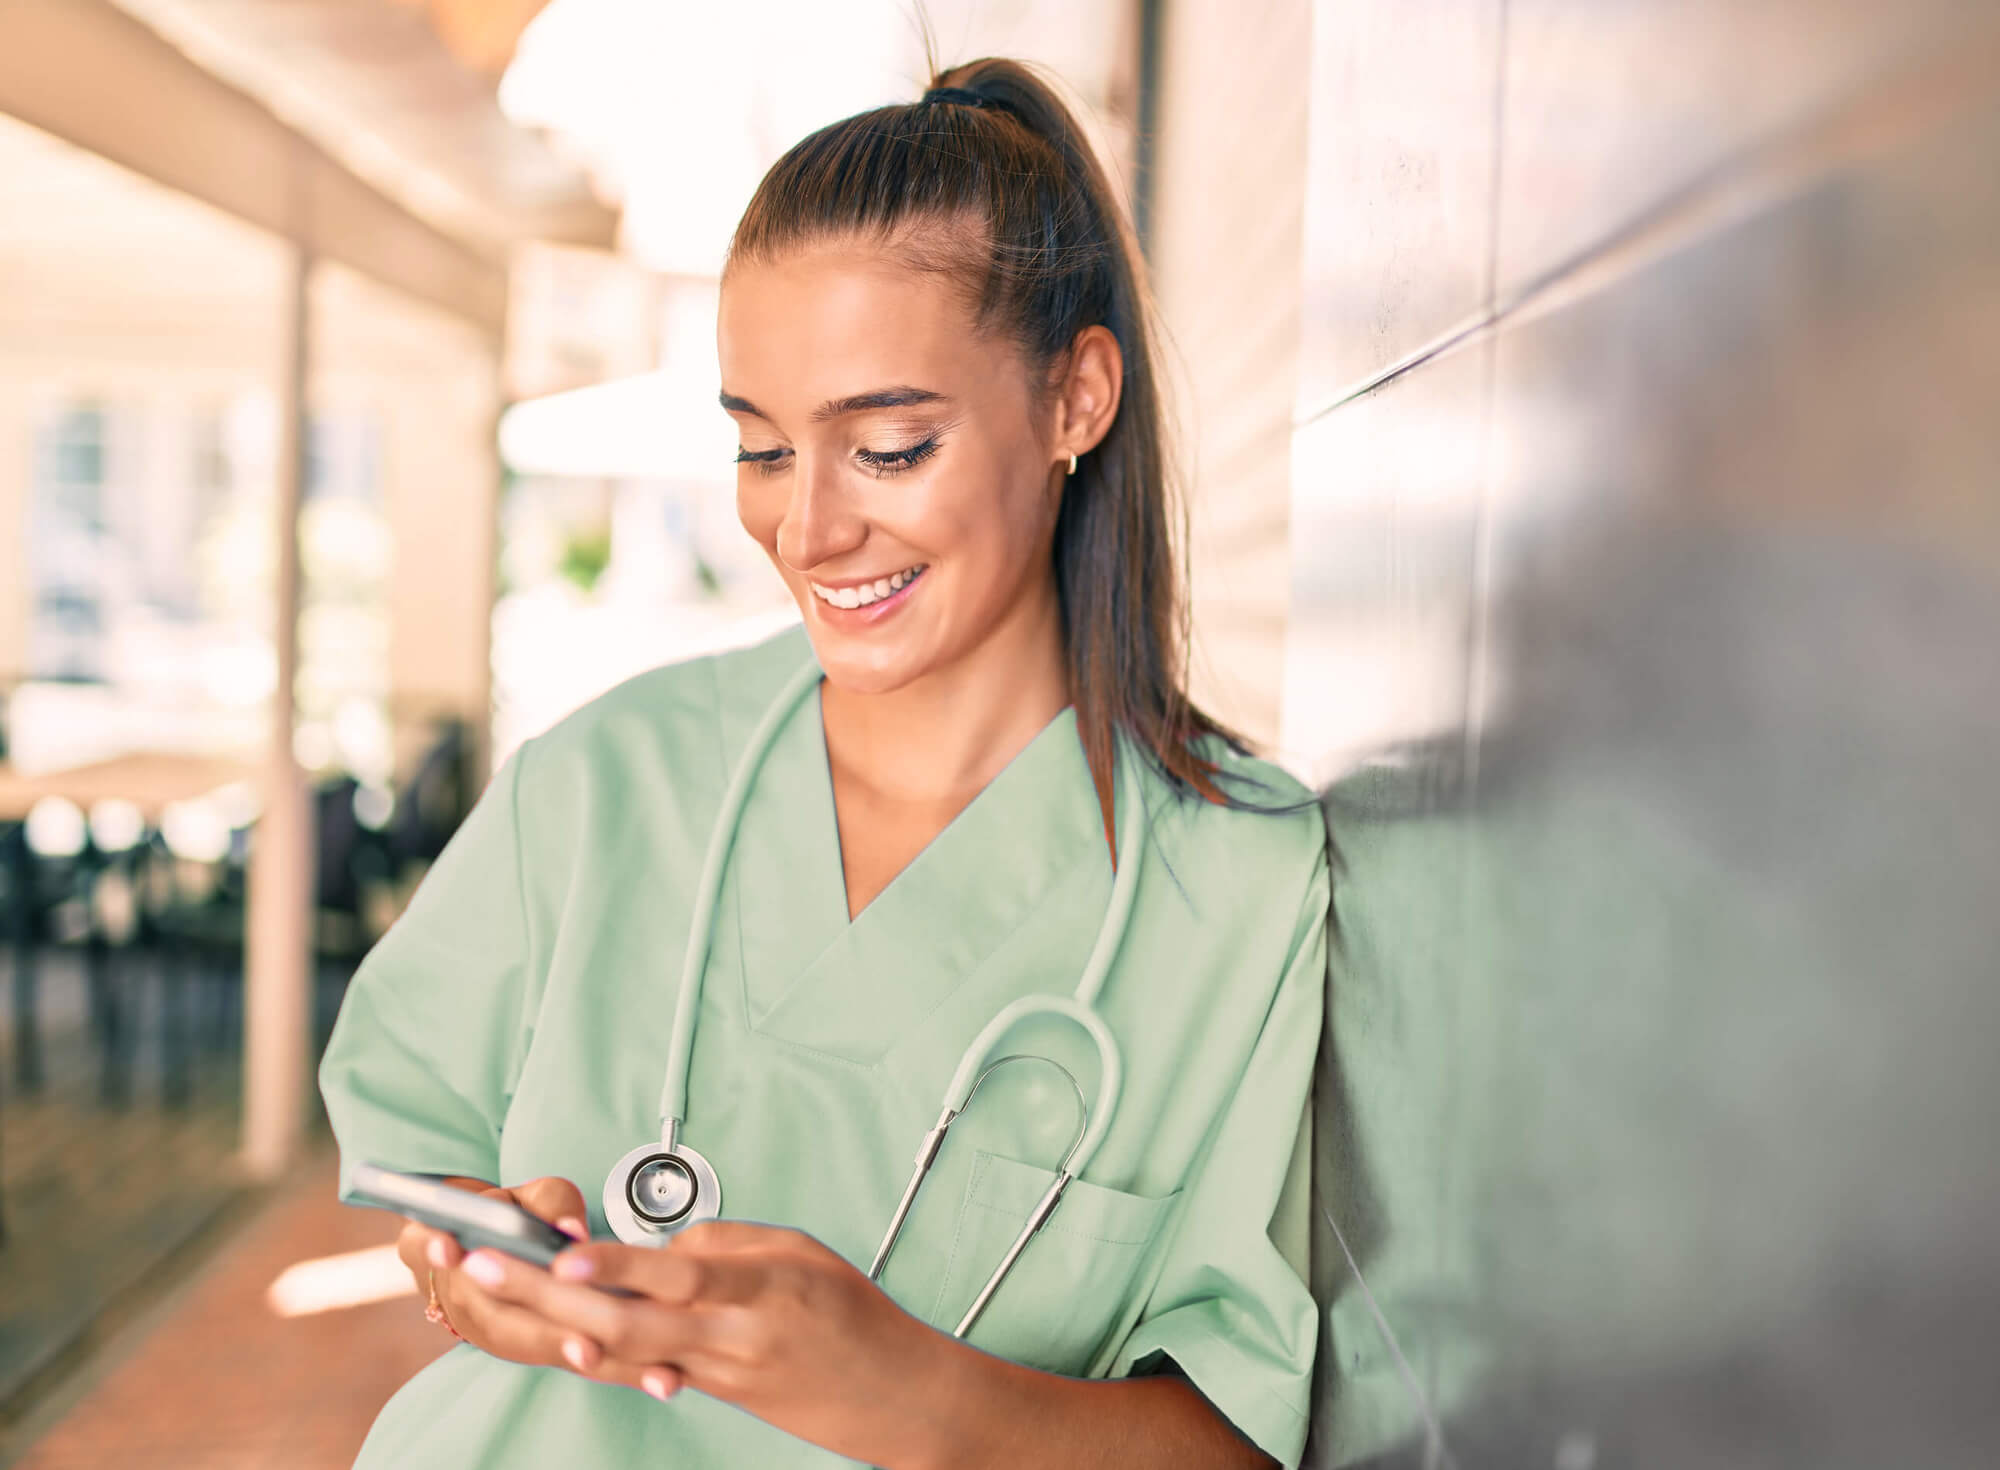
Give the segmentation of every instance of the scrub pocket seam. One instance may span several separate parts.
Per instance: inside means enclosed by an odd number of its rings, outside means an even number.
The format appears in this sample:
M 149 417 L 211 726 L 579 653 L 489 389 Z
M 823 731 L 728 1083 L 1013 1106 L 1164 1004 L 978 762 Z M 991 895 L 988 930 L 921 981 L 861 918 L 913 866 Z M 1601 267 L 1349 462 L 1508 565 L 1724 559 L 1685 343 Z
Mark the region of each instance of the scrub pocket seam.
M 951 1247 L 945 1258 L 947 1268 L 940 1273 L 940 1278 L 926 1321 L 936 1323 L 947 1291 L 952 1283 L 951 1263 L 957 1260 L 959 1248 L 971 1211 L 961 1209 L 954 1223 Z M 976 1157 L 972 1174 L 966 1187 L 966 1199 L 970 1200 L 989 1161 L 989 1155 L 982 1153 Z
M 1094 1307 L 1069 1296 L 1047 1304 L 1049 1337 L 1023 1320 L 1019 1294 L 1010 1299 L 1006 1283 L 999 1287 L 1003 1318 L 981 1318 L 973 1340 L 990 1324 L 985 1349 L 1049 1372 L 1078 1372 L 1094 1348 L 1074 1339 L 1077 1329 L 1102 1310 L 1107 1331 L 1125 1316 L 1161 1227 L 1179 1201 L 1180 1189 L 1155 1197 L 1077 1178 L 1038 1236 L 1049 1239 L 1023 1253 L 1017 1268 L 1039 1279 L 1043 1298 L 1064 1278 L 1085 1294 L 1099 1294 L 1115 1281 L 1120 1303 L 1100 1299 Z M 966 1182 L 930 1318 L 935 1325 L 943 1312 L 959 1310 L 1000 1263 L 1005 1241 L 1016 1235 L 1057 1172 L 981 1148 Z M 1068 1227 L 1062 1224 L 1063 1212 L 1075 1203 L 1080 1212 Z M 976 1241 L 983 1258 L 969 1258 Z
M 1062 1208 L 1060 1202 L 1051 1218 L 1038 1233 L 1061 1234 L 1102 1244 L 1143 1246 L 1151 1240 L 1153 1232 L 1152 1228 L 1143 1236 L 1106 1235 L 1083 1229 L 1066 1228 L 1062 1222 Z M 968 1201 L 970 1207 L 1001 1215 L 1014 1216 L 1017 1212 L 1008 1207 L 985 1201 L 974 1199 Z M 1023 1215 L 1019 1223 L 1027 1223 Z

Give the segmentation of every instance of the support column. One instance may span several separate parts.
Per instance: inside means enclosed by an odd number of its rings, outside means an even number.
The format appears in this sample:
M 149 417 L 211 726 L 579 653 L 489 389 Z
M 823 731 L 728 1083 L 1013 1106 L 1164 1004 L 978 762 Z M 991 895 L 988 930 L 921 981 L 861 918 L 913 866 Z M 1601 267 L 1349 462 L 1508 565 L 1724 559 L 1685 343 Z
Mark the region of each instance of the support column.
M 501 470 L 496 433 L 500 402 L 499 358 L 492 340 L 440 327 L 424 336 L 431 381 L 411 385 L 407 397 L 420 408 L 399 407 L 391 418 L 387 457 L 387 507 L 394 552 L 390 586 L 390 678 L 399 771 L 406 775 L 438 734 L 435 720 L 458 717 L 470 728 L 473 791 L 482 786 L 490 765 L 492 696 L 492 621 L 497 588 Z
M 310 1048 L 312 833 L 304 782 L 293 751 L 298 622 L 300 602 L 299 514 L 303 490 L 312 256 L 304 246 L 294 244 L 279 402 L 280 424 L 274 522 L 277 539 L 273 609 L 277 680 L 272 696 L 263 778 L 263 806 L 253 837 L 249 875 L 244 1012 L 244 1096 L 242 1161 L 251 1178 L 268 1179 L 282 1173 L 295 1157 L 301 1140 L 307 1062 Z

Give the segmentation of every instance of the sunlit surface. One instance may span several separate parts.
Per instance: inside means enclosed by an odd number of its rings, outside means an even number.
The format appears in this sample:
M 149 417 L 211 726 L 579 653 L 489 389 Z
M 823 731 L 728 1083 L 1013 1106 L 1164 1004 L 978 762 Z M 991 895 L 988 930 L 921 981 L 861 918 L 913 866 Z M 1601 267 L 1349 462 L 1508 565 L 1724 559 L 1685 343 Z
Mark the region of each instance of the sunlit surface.
M 502 108 L 519 123 L 555 128 L 562 144 L 624 203 L 623 243 L 636 259 L 661 270 L 712 278 L 740 211 L 762 173 L 784 148 L 825 123 L 866 108 L 915 98 L 927 80 L 915 8 L 899 0 L 762 0 L 756 4 L 695 6 L 658 4 L 653 0 L 554 0 L 527 29 L 499 90 Z M 994 53 L 1049 61 L 1088 98 L 1101 101 L 1118 60 L 1124 19 L 1117 6 L 1045 0 L 998 6 L 964 0 L 932 0 L 926 5 L 945 64 Z
M 299 1262 L 286 1268 L 270 1285 L 264 1296 L 272 1312 L 281 1317 L 297 1317 L 362 1305 L 415 1293 L 414 1280 L 391 1245 Z

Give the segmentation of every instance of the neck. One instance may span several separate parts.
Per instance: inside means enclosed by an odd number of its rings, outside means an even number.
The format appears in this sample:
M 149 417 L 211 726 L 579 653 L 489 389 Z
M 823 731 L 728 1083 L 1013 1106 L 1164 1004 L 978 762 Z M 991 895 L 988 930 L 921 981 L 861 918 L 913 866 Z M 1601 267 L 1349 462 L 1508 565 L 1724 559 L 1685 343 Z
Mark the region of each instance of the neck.
M 1059 609 L 1051 586 L 1048 598 L 1027 600 L 1021 617 L 1008 619 L 962 657 L 890 692 L 858 695 L 826 681 L 820 692 L 828 756 L 835 769 L 886 799 L 914 803 L 961 801 L 985 786 L 1071 702 Z

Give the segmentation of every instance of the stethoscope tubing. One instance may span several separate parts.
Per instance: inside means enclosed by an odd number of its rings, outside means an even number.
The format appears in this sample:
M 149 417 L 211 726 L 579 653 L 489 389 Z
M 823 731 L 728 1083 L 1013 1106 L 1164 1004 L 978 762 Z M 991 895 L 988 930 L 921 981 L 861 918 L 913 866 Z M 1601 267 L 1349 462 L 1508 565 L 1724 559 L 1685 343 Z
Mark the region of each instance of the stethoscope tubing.
M 712 937 L 713 915 L 743 805 L 781 724 L 822 676 L 816 659 L 808 658 L 767 710 L 749 739 L 748 748 L 725 793 L 709 842 L 693 912 L 669 1046 L 667 1070 L 660 1101 L 663 1145 L 671 1152 L 686 1111 L 686 1095 L 695 1021 Z
M 1009 1060 L 1044 1060 L 1062 1070 L 1082 1097 L 1074 1076 L 1051 1059 L 1011 1056 L 985 1064 L 1003 1035 L 1029 1015 L 1054 1014 L 1076 1023 L 1092 1038 L 1100 1063 L 1097 1095 L 1059 1171 L 953 1333 L 964 1337 L 1031 1239 L 1049 1219 L 1071 1181 L 1088 1165 L 1114 1117 L 1122 1085 L 1122 1053 L 1094 1003 L 1127 932 L 1143 859 L 1149 819 L 1133 759 L 1118 742 L 1115 770 L 1118 860 L 1112 891 L 1094 946 L 1072 996 L 1035 994 L 1018 997 L 995 1014 L 965 1049 L 945 1090 L 938 1119 L 919 1146 L 913 1171 L 867 1275 L 878 1279 L 953 1121 L 964 1112 L 986 1075 Z M 660 1102 L 662 1151 L 673 1155 L 684 1120 L 693 1038 L 721 884 L 748 794 L 782 724 L 822 677 L 816 658 L 809 658 L 783 687 L 761 718 L 723 796 L 705 857 L 692 914 Z M 635 1149 L 607 1183 L 607 1200 L 624 1166 L 650 1151 Z M 706 1167 L 706 1160 L 683 1147 L 679 1150 Z

